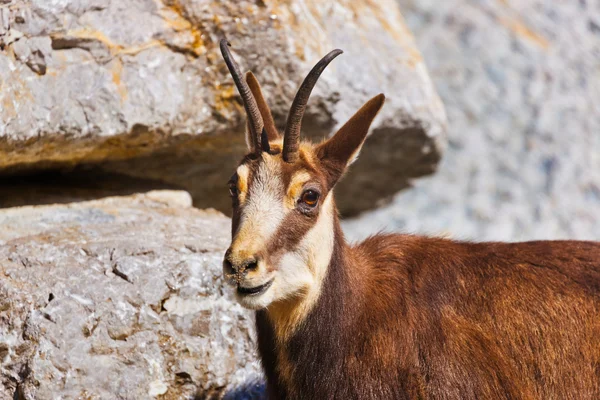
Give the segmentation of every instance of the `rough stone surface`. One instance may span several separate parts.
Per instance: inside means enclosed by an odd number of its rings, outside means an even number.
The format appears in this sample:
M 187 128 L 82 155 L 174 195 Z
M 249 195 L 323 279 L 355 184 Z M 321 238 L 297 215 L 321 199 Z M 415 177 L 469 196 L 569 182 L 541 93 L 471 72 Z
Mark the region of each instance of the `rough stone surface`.
M 217 211 L 200 211 L 191 207 L 191 200 L 187 192 L 155 191 L 126 197 L 113 197 L 89 202 L 50 206 L 13 208 L 0 210 L 0 399 L 41 399 L 74 398 L 97 399 L 160 399 L 204 398 L 209 390 L 221 391 L 258 377 L 259 371 L 254 345 L 253 316 L 233 301 L 230 291 L 225 289 L 221 276 L 221 259 L 229 240 L 230 221 Z
M 434 81 L 447 109 L 449 120 L 449 146 L 437 174 L 416 183 L 416 188 L 398 195 L 393 204 L 346 225 L 347 231 L 356 238 L 383 228 L 413 232 L 449 234 L 453 237 L 480 240 L 511 240 L 573 238 L 599 240 L 600 234 L 600 10 L 595 1 L 491 0 L 464 1 L 399 0 L 402 10 L 424 56 Z
M 139 0 L 135 1 L 103 0 L 55 1 L 39 0 L 5 0 L 0 7 L 0 143 L 0 168 L 4 174 L 93 163 L 103 170 L 175 184 L 190 191 L 197 206 L 215 206 L 223 210 L 229 207 L 224 185 L 244 149 L 243 138 L 244 117 L 238 97 L 218 51 L 217 40 L 226 35 L 243 69 L 254 70 L 262 84 L 279 124 L 283 123 L 299 82 L 321 56 L 336 46 L 346 51 L 326 72 L 315 90 L 304 123 L 309 137 L 324 137 L 341 124 L 371 96 L 384 91 L 388 96 L 387 104 L 374 126 L 374 137 L 364 150 L 363 156 L 340 190 L 355 201 L 341 204 L 345 213 L 355 213 L 370 207 L 408 185 L 409 179 L 434 172 L 444 144 L 445 113 L 394 0 L 283 1 Z

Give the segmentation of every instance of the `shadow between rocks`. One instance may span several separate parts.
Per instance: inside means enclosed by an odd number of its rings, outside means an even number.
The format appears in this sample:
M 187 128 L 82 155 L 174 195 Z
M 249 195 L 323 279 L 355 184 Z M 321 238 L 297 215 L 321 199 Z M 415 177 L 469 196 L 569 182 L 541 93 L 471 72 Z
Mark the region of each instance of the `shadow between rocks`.
M 18 175 L 0 177 L 0 207 L 47 204 L 89 200 L 102 197 L 124 195 L 158 189 L 184 189 L 192 195 L 194 206 L 198 208 L 213 208 L 230 215 L 231 201 L 228 194 L 227 183 L 247 149 L 242 131 L 236 131 L 200 136 L 180 135 L 170 144 L 144 155 L 131 158 L 53 168 L 42 172 L 30 173 L 22 172 Z M 383 205 L 398 192 L 410 186 L 411 180 L 435 172 L 440 158 L 440 153 L 432 138 L 428 137 L 424 129 L 418 127 L 402 128 L 376 128 L 367 140 L 358 159 L 351 167 L 347 175 L 336 187 L 336 200 L 342 216 L 349 217 Z M 318 141 L 312 134 L 311 140 Z
M 106 172 L 92 166 L 81 166 L 71 169 L 54 169 L 31 173 L 23 173 L 16 176 L 0 176 L 0 208 L 57 204 L 62 204 L 85 201 L 114 196 L 126 196 L 142 192 L 163 189 L 180 189 L 174 185 L 163 182 L 146 179 L 135 178 L 120 174 Z

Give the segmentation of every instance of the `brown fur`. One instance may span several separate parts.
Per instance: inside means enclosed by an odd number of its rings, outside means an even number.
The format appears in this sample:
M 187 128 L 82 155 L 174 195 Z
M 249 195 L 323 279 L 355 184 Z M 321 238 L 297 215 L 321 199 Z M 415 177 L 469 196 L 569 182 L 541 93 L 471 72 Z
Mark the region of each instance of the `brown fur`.
M 471 243 L 408 235 L 376 235 L 355 246 L 347 245 L 335 214 L 331 228 L 334 234 L 332 255 L 315 297 L 309 302 L 303 289 L 289 297 L 276 299 L 256 313 L 259 351 L 271 399 L 600 399 L 600 243 L 575 241 L 545 241 L 518 243 Z M 292 181 L 299 172 L 309 174 L 309 185 L 321 191 L 321 199 L 325 199 L 363 144 L 370 124 L 383 104 L 384 97 L 380 95 L 367 102 L 332 138 L 317 146 L 302 145 L 298 162 L 286 163 L 281 157 L 281 143 L 270 143 L 268 163 L 278 163 L 282 202 L 307 188 Z M 254 272 L 267 276 L 281 268 L 281 258 L 295 251 L 312 227 L 318 226 L 321 204 L 309 212 L 300 208 L 291 210 L 255 258 L 265 261 L 265 271 Z M 272 119 L 257 82 L 248 74 L 250 86 L 265 120 Z M 264 159 L 250 154 L 241 162 L 249 168 L 248 188 Z M 234 198 L 233 235 L 235 240 L 242 207 Z M 278 141 L 280 137 L 270 129 L 269 140 Z
M 354 247 L 348 247 L 337 224 L 336 229 L 337 245 L 319 301 L 288 342 L 279 344 L 266 311 L 257 312 L 259 348 L 268 381 L 271 398 L 334 399 L 596 399 L 600 398 L 600 244 L 591 242 L 464 243 L 441 239 L 402 235 L 377 235 Z M 286 369 L 292 378 L 283 379 L 278 375 L 281 354 L 286 354 Z

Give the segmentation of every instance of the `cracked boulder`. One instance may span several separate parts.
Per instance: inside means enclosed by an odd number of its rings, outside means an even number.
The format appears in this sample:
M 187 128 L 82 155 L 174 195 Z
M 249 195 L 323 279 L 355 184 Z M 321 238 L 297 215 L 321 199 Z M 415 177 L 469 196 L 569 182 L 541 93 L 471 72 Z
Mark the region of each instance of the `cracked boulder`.
M 230 221 L 217 211 L 202 211 L 192 208 L 189 195 L 181 191 L 154 191 L 143 194 L 61 205 L 12 208 L 0 210 L 0 399 L 31 399 L 80 398 L 91 399 L 206 398 L 209 393 L 223 393 L 241 385 L 256 382 L 260 378 L 255 346 L 253 316 L 234 302 L 232 292 L 225 288 L 221 276 L 221 259 L 229 240 Z
M 224 185 L 245 148 L 243 141 L 244 114 L 241 103 L 218 50 L 218 39 L 227 37 L 242 68 L 256 72 L 280 127 L 300 81 L 320 57 L 337 46 L 346 52 L 327 69 L 314 91 L 304 122 L 305 135 L 314 139 L 329 135 L 370 97 L 385 91 L 387 103 L 374 125 L 373 133 L 353 171 L 339 187 L 342 212 L 353 214 L 372 207 L 409 184 L 411 179 L 434 172 L 444 144 L 445 114 L 420 55 L 394 1 L 338 0 L 332 2 L 300 1 L 238 1 L 140 0 L 135 2 L 87 0 L 73 2 L 37 0 L 0 0 L 0 174 L 10 175 L 49 170 L 68 170 L 83 166 L 115 174 L 158 181 L 184 188 L 192 194 L 195 206 L 228 209 L 228 197 Z

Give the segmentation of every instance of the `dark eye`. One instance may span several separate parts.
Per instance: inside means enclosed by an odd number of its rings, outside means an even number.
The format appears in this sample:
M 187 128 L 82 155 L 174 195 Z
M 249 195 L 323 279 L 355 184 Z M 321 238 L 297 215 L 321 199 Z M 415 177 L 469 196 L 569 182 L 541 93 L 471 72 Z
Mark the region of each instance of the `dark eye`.
M 317 205 L 319 198 L 319 193 L 313 190 L 306 190 L 302 195 L 300 199 L 301 203 L 302 203 L 310 207 L 314 207 Z
M 237 197 L 238 195 L 238 189 L 236 184 L 234 183 L 229 183 L 229 192 L 231 197 Z

